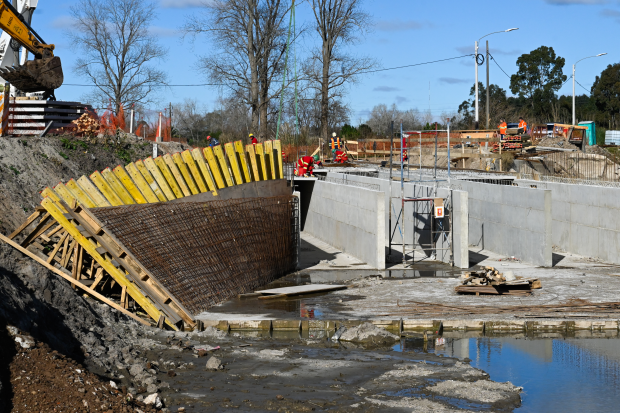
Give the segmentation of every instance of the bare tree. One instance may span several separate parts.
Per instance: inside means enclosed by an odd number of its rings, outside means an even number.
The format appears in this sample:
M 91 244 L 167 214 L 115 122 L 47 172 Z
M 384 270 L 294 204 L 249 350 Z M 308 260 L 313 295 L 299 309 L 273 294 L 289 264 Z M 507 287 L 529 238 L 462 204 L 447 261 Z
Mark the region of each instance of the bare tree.
M 75 73 L 90 79 L 97 88 L 92 96 L 96 103 L 105 104 L 111 100 L 117 113 L 121 105 L 127 107 L 135 103 L 149 103 L 149 98 L 155 87 L 165 84 L 166 74 L 153 65 L 155 61 L 164 57 L 167 51 L 158 44 L 155 37 L 147 31 L 156 16 L 154 12 L 155 7 L 154 3 L 142 0 L 85 0 L 70 9 L 75 22 L 74 29 L 68 32 L 74 47 L 82 52 L 76 63 Z
M 377 65 L 373 59 L 366 57 L 356 57 L 345 54 L 343 50 L 345 46 L 355 43 L 371 26 L 370 16 L 361 9 L 362 0 L 311 0 L 313 12 L 316 19 L 314 28 L 320 36 L 321 42 L 320 47 L 314 49 L 310 58 L 304 69 L 309 79 L 320 94 L 321 126 L 321 134 L 324 139 L 328 137 L 330 122 L 329 118 L 330 100 L 342 98 L 344 91 L 343 86 L 348 82 L 354 82 L 362 72 L 371 69 Z
M 237 97 L 250 107 L 252 129 L 255 133 L 260 129 L 260 135 L 265 139 L 269 133 L 268 120 L 271 100 L 279 96 L 281 92 L 281 85 L 274 81 L 282 74 L 286 51 L 287 26 L 285 19 L 289 10 L 288 1 L 280 0 L 212 0 L 203 4 L 204 9 L 202 13 L 188 17 L 183 28 L 185 34 L 193 37 L 205 33 L 213 43 L 216 50 L 209 55 L 202 56 L 198 67 L 213 83 L 225 85 L 232 91 L 231 96 Z

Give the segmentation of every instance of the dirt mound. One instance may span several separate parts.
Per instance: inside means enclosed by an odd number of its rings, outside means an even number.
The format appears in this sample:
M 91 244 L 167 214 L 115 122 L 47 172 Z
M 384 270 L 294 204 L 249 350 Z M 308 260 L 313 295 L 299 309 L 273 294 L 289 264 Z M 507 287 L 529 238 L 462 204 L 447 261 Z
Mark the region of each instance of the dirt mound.
M 41 343 L 37 343 L 28 336 L 15 335 L 17 328 L 1 326 L 0 339 L 4 356 L 11 352 L 13 356 L 8 370 L 3 369 L 2 382 L 11 386 L 3 386 L 4 392 L 0 394 L 4 404 L 0 408 L 7 411 L 53 411 L 60 406 L 63 411 L 94 411 L 133 412 L 139 409 L 144 412 L 156 411 L 153 405 L 148 405 L 133 399 L 134 395 L 128 394 L 126 388 L 118 388 L 115 382 L 103 381 L 97 376 L 87 371 L 82 365 Z
M 567 138 L 558 137 L 554 138 L 546 138 L 540 141 L 536 146 L 543 147 L 554 147 L 566 149 L 579 149 L 578 147 L 572 144 L 565 139 Z

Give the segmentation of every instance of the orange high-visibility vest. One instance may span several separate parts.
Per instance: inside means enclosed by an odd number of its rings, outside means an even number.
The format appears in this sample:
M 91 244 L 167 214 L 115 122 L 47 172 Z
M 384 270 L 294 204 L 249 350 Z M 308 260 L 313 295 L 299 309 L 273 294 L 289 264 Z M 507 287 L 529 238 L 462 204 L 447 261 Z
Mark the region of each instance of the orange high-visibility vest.
M 340 149 L 340 138 L 338 137 L 334 138 L 333 136 L 331 139 L 331 148 L 334 149 Z
M 525 132 L 527 128 L 527 123 L 523 120 L 519 122 L 518 128 L 520 128 L 524 130 L 524 132 Z
M 499 125 L 500 134 L 505 135 L 506 133 L 507 128 L 507 124 L 508 123 L 504 122 Z

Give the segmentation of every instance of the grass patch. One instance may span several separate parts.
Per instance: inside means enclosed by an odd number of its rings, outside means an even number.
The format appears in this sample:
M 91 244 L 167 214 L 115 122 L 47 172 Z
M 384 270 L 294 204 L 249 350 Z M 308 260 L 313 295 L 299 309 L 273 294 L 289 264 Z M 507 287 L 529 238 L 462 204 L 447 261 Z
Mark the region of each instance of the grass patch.
M 10 168 L 14 173 L 15 175 L 19 175 L 21 172 L 19 170 L 12 166 L 9 166 L 9 170 Z
M 65 159 L 68 159 L 69 158 L 68 155 L 67 155 L 63 152 L 59 152 L 59 155 Z

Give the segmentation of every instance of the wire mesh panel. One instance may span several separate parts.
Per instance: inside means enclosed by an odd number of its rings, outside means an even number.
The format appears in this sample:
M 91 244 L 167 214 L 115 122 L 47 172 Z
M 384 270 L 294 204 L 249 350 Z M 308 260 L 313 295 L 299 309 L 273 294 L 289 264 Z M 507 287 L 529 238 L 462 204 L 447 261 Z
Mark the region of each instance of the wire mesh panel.
M 297 198 L 288 195 L 268 198 L 252 198 L 190 203 L 168 203 L 146 204 L 92 209 L 93 213 L 156 278 L 190 311 L 195 315 L 238 294 L 252 291 L 294 270 L 297 260 L 297 223 L 298 215 Z

